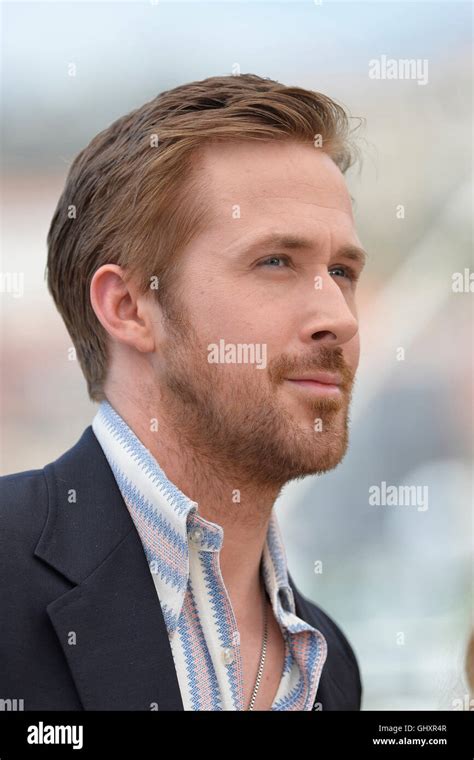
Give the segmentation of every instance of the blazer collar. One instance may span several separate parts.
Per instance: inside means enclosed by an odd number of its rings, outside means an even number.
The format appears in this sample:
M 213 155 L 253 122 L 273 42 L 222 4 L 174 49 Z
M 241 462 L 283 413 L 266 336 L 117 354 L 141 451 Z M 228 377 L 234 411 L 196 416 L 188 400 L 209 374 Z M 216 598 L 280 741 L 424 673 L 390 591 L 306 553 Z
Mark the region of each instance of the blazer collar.
M 76 445 L 44 469 L 49 495 L 48 516 L 34 553 L 61 574 L 72 584 L 72 588 L 48 604 L 47 612 L 56 631 L 82 703 L 85 710 L 184 710 L 164 619 L 140 539 L 97 439 L 89 425 Z

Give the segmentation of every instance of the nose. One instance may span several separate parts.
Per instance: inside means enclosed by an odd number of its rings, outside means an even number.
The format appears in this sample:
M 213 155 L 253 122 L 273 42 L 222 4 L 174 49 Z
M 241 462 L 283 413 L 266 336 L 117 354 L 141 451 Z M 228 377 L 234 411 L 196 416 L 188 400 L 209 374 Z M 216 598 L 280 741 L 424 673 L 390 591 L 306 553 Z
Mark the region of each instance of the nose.
M 337 283 L 328 275 L 324 280 L 321 289 L 313 291 L 309 297 L 311 298 L 309 314 L 303 321 L 300 331 L 300 338 L 304 343 L 316 342 L 320 345 L 325 345 L 334 347 L 348 342 L 358 334 L 358 320 L 355 312 L 355 308 L 350 306 L 343 292 Z

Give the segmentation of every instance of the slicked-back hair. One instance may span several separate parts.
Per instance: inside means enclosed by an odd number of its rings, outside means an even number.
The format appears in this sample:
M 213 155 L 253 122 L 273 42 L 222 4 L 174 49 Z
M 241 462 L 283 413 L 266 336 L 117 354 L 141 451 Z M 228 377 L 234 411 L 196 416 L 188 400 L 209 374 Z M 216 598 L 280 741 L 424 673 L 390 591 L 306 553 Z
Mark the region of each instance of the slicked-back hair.
M 149 291 L 151 282 L 158 283 L 156 294 L 163 309 L 173 302 L 173 282 L 179 267 L 179 254 L 192 239 L 205 229 L 209 211 L 206 207 L 205 178 L 199 170 L 199 149 L 212 141 L 251 140 L 290 140 L 314 145 L 328 154 L 343 173 L 355 161 L 356 151 L 351 141 L 350 118 L 341 106 L 325 95 L 251 74 L 212 77 L 170 89 L 114 122 L 93 138 L 72 163 L 48 233 L 47 281 L 49 289 L 73 341 L 91 400 L 102 401 L 108 365 L 107 334 L 95 314 L 90 301 L 90 284 L 95 271 L 105 263 L 122 266 L 128 276 L 137 278 L 141 292 Z

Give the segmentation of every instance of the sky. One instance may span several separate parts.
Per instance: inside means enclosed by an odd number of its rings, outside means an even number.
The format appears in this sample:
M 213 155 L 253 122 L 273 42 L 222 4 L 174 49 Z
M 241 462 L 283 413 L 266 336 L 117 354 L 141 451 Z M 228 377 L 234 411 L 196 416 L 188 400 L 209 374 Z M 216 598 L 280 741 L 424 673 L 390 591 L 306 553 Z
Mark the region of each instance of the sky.
M 349 101 L 374 85 L 367 77 L 368 60 L 381 56 L 429 59 L 432 83 L 453 58 L 469 51 L 471 5 L 466 2 L 339 2 L 332 0 L 296 2 L 165 2 L 17 2 L 2 2 L 2 81 L 3 151 L 8 163 L 29 162 L 33 152 L 38 160 L 48 157 L 48 145 L 52 144 L 67 152 L 68 146 L 82 142 L 116 118 L 166 89 L 181 83 L 231 73 L 237 63 L 241 73 L 251 72 L 283 82 L 330 92 L 331 96 Z M 70 63 L 75 65 L 75 76 L 71 76 Z

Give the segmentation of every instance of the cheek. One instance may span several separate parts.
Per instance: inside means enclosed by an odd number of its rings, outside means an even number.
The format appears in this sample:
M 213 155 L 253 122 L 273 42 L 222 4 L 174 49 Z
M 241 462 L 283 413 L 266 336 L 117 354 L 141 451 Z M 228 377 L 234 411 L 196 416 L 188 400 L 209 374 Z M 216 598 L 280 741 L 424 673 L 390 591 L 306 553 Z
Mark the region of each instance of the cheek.
M 224 300 L 221 293 L 218 297 L 207 296 L 208 302 L 197 315 L 197 325 L 202 335 L 214 340 L 222 338 L 229 342 L 242 343 L 248 342 L 252 343 L 265 341 L 269 343 L 273 340 L 277 341 L 278 335 L 278 328 L 275 324 L 275 320 L 270 309 L 263 310 L 259 309 L 249 309 L 235 293 L 229 300 Z
M 232 337 L 241 333 L 245 336 L 245 329 L 249 321 L 237 293 L 217 283 L 212 287 L 212 282 L 208 288 L 203 288 L 196 292 L 192 307 L 193 323 L 197 332 L 209 339 L 224 338 L 231 341 Z

